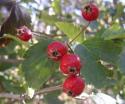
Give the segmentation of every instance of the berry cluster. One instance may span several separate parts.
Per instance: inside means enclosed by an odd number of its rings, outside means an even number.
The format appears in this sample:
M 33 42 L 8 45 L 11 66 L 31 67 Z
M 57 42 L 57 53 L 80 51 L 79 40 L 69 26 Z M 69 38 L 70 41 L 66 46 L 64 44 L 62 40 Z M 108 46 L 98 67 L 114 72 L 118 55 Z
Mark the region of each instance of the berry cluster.
M 48 57 L 55 61 L 60 61 L 60 72 L 65 75 L 67 76 L 67 77 L 63 84 L 63 91 L 69 95 L 73 97 L 77 96 L 81 94 L 85 87 L 85 82 L 80 76 L 81 62 L 79 56 L 75 54 L 68 51 L 68 47 L 70 46 L 58 41 L 55 41 L 48 45 L 47 51 Z M 90 22 L 96 20 L 98 18 L 99 14 L 99 10 L 97 6 L 91 2 L 87 4 L 86 4 L 83 10 L 81 10 L 82 15 L 84 19 Z M 20 39 L 27 42 L 28 41 L 32 38 L 32 34 L 30 30 L 25 26 L 23 26 L 16 30 L 18 31 L 17 37 Z M 86 29 L 88 25 L 87 24 L 86 28 L 81 30 L 77 35 L 71 42 L 75 40 L 80 34 L 82 31 Z M 70 50 L 71 52 L 71 49 Z
M 31 30 L 27 27 L 25 26 L 23 26 L 18 29 L 17 30 L 17 37 L 21 40 L 26 42 L 30 40 L 32 38 L 32 34 Z
M 51 44 L 49 44 L 47 49 L 48 57 L 54 60 L 55 61 L 60 61 L 60 70 L 62 74 L 63 72 L 63 74 L 68 76 L 66 80 L 64 81 L 63 86 L 63 91 L 69 95 L 73 97 L 78 96 L 80 94 L 81 94 L 85 87 L 85 82 L 79 75 L 81 67 L 81 64 L 79 56 L 75 54 L 68 52 L 68 48 L 66 44 L 63 43 L 58 41 L 56 41 L 52 42 Z

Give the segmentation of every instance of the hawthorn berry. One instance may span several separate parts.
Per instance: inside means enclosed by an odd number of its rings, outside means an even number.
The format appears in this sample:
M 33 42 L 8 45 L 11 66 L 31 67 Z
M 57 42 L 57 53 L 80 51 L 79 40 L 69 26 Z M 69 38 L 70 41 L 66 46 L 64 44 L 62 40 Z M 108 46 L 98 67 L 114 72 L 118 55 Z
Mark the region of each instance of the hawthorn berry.
M 83 18 L 88 21 L 93 21 L 97 19 L 99 15 L 99 11 L 98 7 L 94 4 L 92 3 L 90 3 L 86 5 L 85 6 L 83 9 L 84 10 L 81 10 Z
M 26 42 L 30 40 L 32 38 L 32 34 L 30 29 L 28 27 L 24 26 L 20 27 L 18 30 L 17 28 L 18 35 L 17 33 L 18 38 L 22 40 L 22 41 L 26 41 Z
M 68 50 L 67 46 L 63 43 L 58 41 L 56 41 L 52 42 L 51 44 L 49 44 L 47 49 L 48 57 L 54 60 L 55 61 L 59 61 L 68 51 Z
M 29 41 L 32 37 L 33 36 L 26 33 L 24 33 L 20 35 L 19 34 L 18 38 L 24 41 Z
M 70 96 L 74 97 L 80 95 L 83 91 L 85 87 L 85 82 L 82 78 L 78 76 L 73 75 L 71 76 L 70 76 L 64 81 L 63 86 L 63 91 L 69 95 Z
M 80 72 L 81 64 L 79 56 L 75 54 L 65 54 L 61 60 L 60 67 L 60 71 L 64 74 L 72 75 L 75 74 L 79 74 Z

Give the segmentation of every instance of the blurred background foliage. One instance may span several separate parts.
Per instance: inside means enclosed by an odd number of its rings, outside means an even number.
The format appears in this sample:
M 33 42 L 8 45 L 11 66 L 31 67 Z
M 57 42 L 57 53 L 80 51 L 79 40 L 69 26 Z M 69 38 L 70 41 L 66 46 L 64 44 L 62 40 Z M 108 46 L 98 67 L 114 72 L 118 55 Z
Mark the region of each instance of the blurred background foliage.
M 83 7 L 90 0 L 16 0 L 0 0 L 0 21 L 1 29 L 0 36 L 8 36 L 13 40 L 5 47 L 0 49 L 0 92 L 16 93 L 20 94 L 26 92 L 29 87 L 34 88 L 32 89 L 36 90 L 48 87 L 61 84 L 65 77 L 61 75 L 58 69 L 58 63 L 54 63 L 49 59 L 47 57 L 46 52 L 46 48 L 49 43 L 54 40 L 59 40 L 68 42 L 70 40 L 79 32 L 81 28 L 87 24 L 87 21 L 84 20 L 81 15 L 81 10 Z M 98 0 L 93 1 L 97 4 L 100 10 L 100 15 L 97 21 L 92 22 L 84 33 L 81 33 L 81 35 L 72 45 L 73 50 L 78 54 L 85 63 L 85 64 L 81 72 L 85 79 L 87 84 L 91 86 L 92 90 L 91 93 L 97 94 L 100 91 L 109 95 L 110 95 L 116 99 L 119 95 L 121 99 L 125 99 L 125 40 L 125 1 L 113 0 L 112 1 L 104 0 L 106 1 Z M 64 96 L 62 93 L 57 91 L 50 94 L 41 95 L 43 96 L 40 98 L 40 104 L 68 104 L 72 103 L 77 104 L 84 104 L 84 103 L 70 98 L 66 98 L 62 100 L 60 96 Z M 22 25 L 25 25 L 32 29 L 33 35 L 33 39 L 28 43 L 23 42 L 14 37 L 16 33 L 15 29 Z M 0 104 L 12 104 L 17 103 L 14 99 L 0 99 Z M 37 104 L 36 101 L 27 101 L 27 104 Z

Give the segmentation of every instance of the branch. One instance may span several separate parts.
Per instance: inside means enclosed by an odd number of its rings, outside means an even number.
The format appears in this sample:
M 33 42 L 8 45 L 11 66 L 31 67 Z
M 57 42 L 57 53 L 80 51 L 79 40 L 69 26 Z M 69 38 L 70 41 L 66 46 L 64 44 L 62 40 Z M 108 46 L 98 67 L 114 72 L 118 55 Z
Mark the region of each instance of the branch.
M 59 37 L 65 37 L 67 35 L 63 34 L 48 34 L 44 32 L 32 31 L 33 34 L 39 37 L 43 37 L 41 36 L 48 38 L 53 38 L 61 36 Z M 86 33 L 89 34 L 94 34 L 98 32 L 92 32 L 86 29 Z M 82 29 L 82 31 L 83 31 L 83 30 Z
M 53 34 L 48 34 L 44 32 L 40 32 L 36 31 L 38 32 L 35 31 L 31 32 L 35 35 L 40 37 L 41 36 L 52 38 L 61 36 L 62 37 L 67 35 L 57 34 L 55 34 L 51 35 Z
M 0 98 L 6 98 L 11 99 L 20 100 L 21 99 L 20 95 L 7 93 L 0 93 Z
M 24 100 L 29 99 L 29 97 L 27 93 L 25 93 L 20 95 L 16 94 L 4 93 L 0 93 L 0 98 L 5 98 L 17 100 Z M 62 86 L 60 85 L 56 86 L 50 87 L 49 88 L 45 88 L 36 92 L 35 93 L 33 98 L 37 95 L 44 94 L 45 93 L 49 93 L 55 91 L 63 89 L 62 88 Z
M 62 88 L 62 86 L 60 85 L 56 86 L 50 87 L 49 88 L 45 88 L 41 90 L 36 92 L 34 95 L 35 96 L 40 94 L 52 92 L 57 90 L 61 90 Z
M 4 63 L 17 64 L 21 63 L 23 60 L 24 59 L 7 59 L 5 58 L 0 56 L 0 62 Z

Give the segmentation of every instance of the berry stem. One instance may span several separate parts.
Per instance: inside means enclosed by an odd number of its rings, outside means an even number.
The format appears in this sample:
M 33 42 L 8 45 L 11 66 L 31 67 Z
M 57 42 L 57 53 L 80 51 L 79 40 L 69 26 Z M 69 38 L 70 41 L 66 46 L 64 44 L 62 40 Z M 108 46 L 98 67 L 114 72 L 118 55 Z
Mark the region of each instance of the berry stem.
M 83 31 L 86 30 L 90 23 L 90 21 L 86 26 L 82 28 L 79 32 L 68 44 L 70 44 L 77 38 L 78 38 Z
M 68 42 L 67 45 L 71 52 L 72 53 L 74 54 L 74 52 L 70 45 L 69 44 Z

